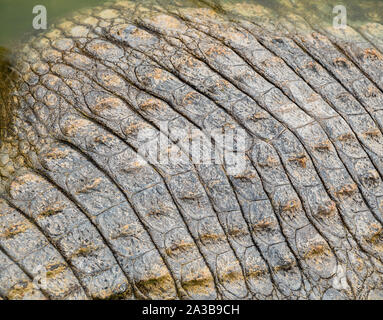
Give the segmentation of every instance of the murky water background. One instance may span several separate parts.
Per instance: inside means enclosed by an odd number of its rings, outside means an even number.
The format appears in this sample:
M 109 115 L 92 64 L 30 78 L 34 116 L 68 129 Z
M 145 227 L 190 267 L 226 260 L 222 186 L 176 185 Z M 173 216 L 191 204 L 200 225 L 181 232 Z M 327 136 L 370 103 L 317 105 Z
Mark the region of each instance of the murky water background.
M 84 7 L 92 6 L 102 4 L 106 0 L 0 0 L 0 46 L 5 47 L 10 47 L 14 42 L 19 40 L 28 35 L 29 33 L 34 32 L 32 25 L 33 18 L 37 16 L 31 12 L 36 5 L 43 5 L 47 8 L 48 28 L 56 19 L 69 14 Z
M 23 41 L 31 34 L 39 31 L 34 30 L 32 26 L 32 21 L 35 16 L 32 12 L 35 5 L 43 5 L 47 8 L 48 16 L 48 29 L 56 20 L 80 9 L 86 7 L 99 5 L 107 1 L 105 0 L 0 0 L 0 47 L 12 48 L 16 42 Z M 355 23 L 359 21 L 368 22 L 383 22 L 383 0 L 345 0 L 341 1 L 335 0 L 246 0 L 249 2 L 254 2 L 273 9 L 276 12 L 281 12 L 286 13 L 287 10 L 297 13 L 304 12 L 306 16 L 321 16 L 322 18 L 331 22 L 334 16 L 331 9 L 336 5 L 344 5 L 347 10 L 347 18 L 351 23 Z M 215 0 L 219 2 L 232 3 L 234 5 L 246 1 L 240 0 Z M 193 4 L 193 0 L 188 0 Z

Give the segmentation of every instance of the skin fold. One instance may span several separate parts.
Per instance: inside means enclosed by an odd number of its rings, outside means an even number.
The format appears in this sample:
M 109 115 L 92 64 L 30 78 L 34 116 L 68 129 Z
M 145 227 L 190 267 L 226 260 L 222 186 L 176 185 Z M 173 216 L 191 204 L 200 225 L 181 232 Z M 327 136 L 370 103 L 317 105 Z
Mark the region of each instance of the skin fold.
M 0 299 L 377 299 L 383 297 L 382 277 L 383 267 L 383 26 L 375 21 L 348 25 L 343 29 L 335 29 L 325 14 L 333 12 L 330 2 L 321 3 L 309 17 L 303 2 L 278 1 L 278 10 L 253 2 L 217 1 L 189 2 L 117 1 L 73 14 L 26 42 L 14 53 L 12 62 L 2 61 L 0 95 Z M 209 152 L 220 145 L 216 130 L 245 133 L 244 170 L 232 175 L 228 163 L 195 163 L 188 147 L 191 140 L 197 138 L 207 143 Z M 145 159 L 140 151 L 147 138 L 139 133 L 144 129 L 153 137 L 164 139 L 177 160 L 177 164 Z

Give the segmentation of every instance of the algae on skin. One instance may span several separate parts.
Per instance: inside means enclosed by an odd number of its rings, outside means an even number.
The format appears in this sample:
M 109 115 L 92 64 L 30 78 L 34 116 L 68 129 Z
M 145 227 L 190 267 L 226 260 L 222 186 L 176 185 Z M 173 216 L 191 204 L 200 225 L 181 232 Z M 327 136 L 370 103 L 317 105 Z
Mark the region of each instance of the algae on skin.
M 15 75 L 12 69 L 11 65 L 10 55 L 8 50 L 0 46 L 0 144 L 7 135 L 8 137 L 12 116 L 12 106 L 14 105 L 14 101 L 11 95 L 11 90 L 13 82 Z

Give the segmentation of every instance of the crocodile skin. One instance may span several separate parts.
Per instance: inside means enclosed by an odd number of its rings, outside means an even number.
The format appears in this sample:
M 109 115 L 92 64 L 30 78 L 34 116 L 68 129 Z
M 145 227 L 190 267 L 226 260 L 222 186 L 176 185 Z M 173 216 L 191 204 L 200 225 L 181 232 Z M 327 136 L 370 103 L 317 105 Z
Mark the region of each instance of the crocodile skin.
M 11 78 L 2 78 L 2 101 L 0 165 L 0 299 L 374 299 L 383 296 L 383 55 L 383 26 L 376 22 L 339 30 L 318 21 L 305 18 L 300 8 L 280 16 L 258 4 L 205 2 L 197 5 L 168 1 L 164 3 L 117 1 L 72 15 L 26 43 L 15 54 Z M 195 163 L 189 145 L 190 140 L 200 139 L 209 152 L 221 148 L 217 130 L 242 132 L 246 147 L 243 153 L 244 170 L 233 175 L 227 162 Z M 172 162 L 149 160 L 140 151 L 146 141 L 141 129 L 164 142 L 174 157 Z

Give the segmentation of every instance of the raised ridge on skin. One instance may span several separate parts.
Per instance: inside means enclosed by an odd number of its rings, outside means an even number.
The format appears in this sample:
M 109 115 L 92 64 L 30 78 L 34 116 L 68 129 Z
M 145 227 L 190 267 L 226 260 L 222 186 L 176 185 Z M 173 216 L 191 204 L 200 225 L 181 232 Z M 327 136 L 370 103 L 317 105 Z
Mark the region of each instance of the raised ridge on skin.
M 43 300 L 47 298 L 38 288 L 34 288 L 31 280 L 16 263 L 13 262 L 7 255 L 0 251 L 0 259 L 1 263 L 0 276 L 0 295 L 2 299 L 10 299 L 14 300 L 29 299 L 36 299 Z
M 1 140 L 0 154 L 0 299 L 366 299 L 382 296 L 383 248 L 383 161 L 382 64 L 380 34 L 383 29 L 378 23 L 348 27 L 346 39 L 315 19 L 309 22 L 299 6 L 296 14 L 275 15 L 269 8 L 247 2 L 241 7 L 230 2 L 211 1 L 183 3 L 176 1 L 113 1 L 102 6 L 84 10 L 59 22 L 51 29 L 27 42 L 15 57 L 15 75 L 0 101 L 17 101 L 17 107 L 12 106 L 12 119 L 5 119 L 8 135 Z M 231 174 L 229 163 L 195 163 L 189 141 L 201 139 L 206 152 L 222 157 L 224 146 L 215 133 L 218 129 L 226 133 L 243 130 L 246 147 L 243 151 L 245 170 L 238 174 Z M 139 153 L 146 138 L 138 134 L 145 129 L 152 138 L 165 140 L 164 153 L 172 150 L 173 162 L 165 163 Z M 46 280 L 42 286 L 36 283 L 42 269 Z M 362 51 L 375 57 L 372 62 L 360 56 Z

